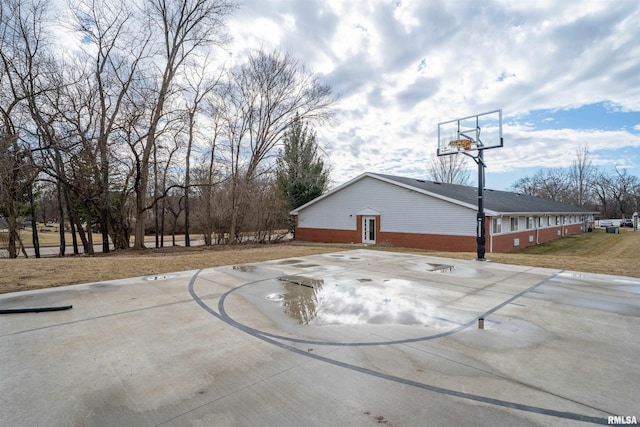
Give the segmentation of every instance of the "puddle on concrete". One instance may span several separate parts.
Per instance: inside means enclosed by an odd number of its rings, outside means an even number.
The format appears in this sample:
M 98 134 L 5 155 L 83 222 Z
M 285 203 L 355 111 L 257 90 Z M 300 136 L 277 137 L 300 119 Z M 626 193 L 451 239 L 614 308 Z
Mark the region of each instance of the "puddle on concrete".
M 280 295 L 284 313 L 290 317 L 298 321 L 299 324 L 308 324 L 317 316 L 318 305 L 320 300 L 319 296 L 324 284 L 324 279 L 316 279 L 303 276 L 292 275 L 279 278 L 283 283 L 284 293 Z
M 427 271 L 444 273 L 445 272 L 450 272 L 454 270 L 456 266 L 444 264 L 436 264 L 428 263 L 426 265 L 427 267 Z
M 281 277 L 283 292 L 271 294 L 266 298 L 281 303 L 284 314 L 296 320 L 300 324 L 321 326 L 326 325 L 387 324 L 420 325 L 433 324 L 436 313 L 436 303 L 430 295 L 435 292 L 410 281 L 398 279 L 389 279 L 382 281 L 374 281 L 369 278 L 344 280 L 327 284 L 325 280 L 296 275 Z
M 150 281 L 157 281 L 166 280 L 175 277 L 174 275 L 156 275 L 154 276 L 150 276 L 145 278 L 145 280 Z
M 295 264 L 303 262 L 303 260 L 295 259 L 284 259 L 286 260 L 282 260 L 276 263 L 278 265 L 288 265 Z
M 290 283 L 302 286 L 311 288 L 320 287 L 323 285 L 324 281 L 323 279 L 316 279 L 304 276 L 294 275 L 290 275 L 288 276 L 284 276 L 279 279 L 281 281 Z
M 403 266 L 409 270 L 422 273 L 426 272 L 431 273 L 437 273 L 450 275 L 462 278 L 475 278 L 473 279 L 487 278 L 492 276 L 491 272 L 484 270 L 466 267 L 462 265 L 445 264 L 421 261 L 409 261 Z
M 239 265 L 235 265 L 231 268 L 234 270 L 240 271 L 243 272 L 252 272 L 256 270 L 256 266 L 255 265 L 251 265 L 241 264 Z
M 318 264 L 299 264 L 295 266 L 298 268 L 307 268 L 318 267 Z
M 279 293 L 273 293 L 268 295 L 267 295 L 266 299 L 272 301 L 276 302 L 280 302 L 284 300 L 284 295 Z

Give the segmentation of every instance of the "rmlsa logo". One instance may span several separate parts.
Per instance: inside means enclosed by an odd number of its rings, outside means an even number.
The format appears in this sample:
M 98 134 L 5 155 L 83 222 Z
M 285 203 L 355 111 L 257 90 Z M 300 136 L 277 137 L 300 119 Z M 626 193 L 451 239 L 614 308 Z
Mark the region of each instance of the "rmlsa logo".
M 624 425 L 637 424 L 637 420 L 636 416 L 609 416 L 608 419 L 608 424 L 620 424 Z

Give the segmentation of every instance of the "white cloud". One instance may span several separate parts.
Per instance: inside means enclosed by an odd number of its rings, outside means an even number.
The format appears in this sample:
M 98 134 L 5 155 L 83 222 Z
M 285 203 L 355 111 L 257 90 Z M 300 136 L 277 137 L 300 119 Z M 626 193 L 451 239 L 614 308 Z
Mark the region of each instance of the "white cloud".
M 326 146 L 335 182 L 343 182 L 366 170 L 426 175 L 426 163 L 436 148 L 437 123 L 448 119 L 502 108 L 506 119 L 513 118 L 516 124 L 505 129 L 505 147 L 486 154 L 494 170 L 506 171 L 528 166 L 570 163 L 578 145 L 587 143 L 593 153 L 621 145 L 638 147 L 638 134 L 631 131 L 586 131 L 582 129 L 543 130 L 517 123 L 517 118 L 535 110 L 555 110 L 575 108 L 588 104 L 607 102 L 622 111 L 640 112 L 640 3 L 634 0 L 611 2 L 580 1 L 572 2 L 542 1 L 532 2 L 494 1 L 472 2 L 430 1 L 247 0 L 231 25 L 236 50 L 264 47 L 288 50 L 313 69 L 342 96 L 339 106 L 342 120 L 335 128 L 317 129 L 320 143 Z M 603 156 L 597 159 L 604 163 L 611 160 Z M 637 131 L 640 125 L 628 125 Z

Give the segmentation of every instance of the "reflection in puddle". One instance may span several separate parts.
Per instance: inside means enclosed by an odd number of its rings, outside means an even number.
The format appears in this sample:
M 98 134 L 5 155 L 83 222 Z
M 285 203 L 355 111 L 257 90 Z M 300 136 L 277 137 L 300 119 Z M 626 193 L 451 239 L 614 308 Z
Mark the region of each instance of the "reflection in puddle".
M 256 267 L 255 265 L 250 265 L 243 264 L 239 265 L 235 265 L 231 268 L 234 270 L 245 272 L 251 272 L 255 271 Z
M 320 279 L 315 279 L 303 276 L 285 276 L 279 279 L 284 282 L 283 284 L 285 292 L 282 296 L 282 301 L 284 312 L 290 317 L 295 319 L 301 324 L 308 324 L 316 317 L 317 313 L 319 298 L 319 294 L 323 287 L 324 280 Z
M 438 272 L 450 272 L 454 270 L 455 268 L 454 266 L 445 264 L 437 264 L 427 263 L 426 265 L 428 266 L 427 271 Z
M 425 325 L 432 322 L 437 312 L 432 298 L 435 291 L 406 280 L 392 279 L 376 282 L 369 279 L 358 279 L 342 281 L 328 285 L 324 280 L 301 276 L 285 276 L 280 278 L 284 291 L 280 294 L 272 294 L 266 298 L 275 301 L 281 301 L 284 313 L 301 324 L 322 325 L 392 324 L 413 325 Z
M 315 279 L 308 277 L 304 276 L 292 275 L 284 276 L 279 279 L 281 281 L 311 288 L 317 287 L 321 287 L 324 282 L 324 279 Z

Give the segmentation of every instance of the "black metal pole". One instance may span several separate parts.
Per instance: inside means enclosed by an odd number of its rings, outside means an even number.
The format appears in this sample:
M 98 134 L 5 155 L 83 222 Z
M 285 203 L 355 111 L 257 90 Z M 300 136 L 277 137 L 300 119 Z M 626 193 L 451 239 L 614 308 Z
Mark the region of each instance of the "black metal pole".
M 484 172 L 483 150 L 480 148 L 476 161 L 478 165 L 478 202 L 477 225 L 477 261 L 485 261 L 486 243 L 485 216 L 484 212 L 483 203 Z

